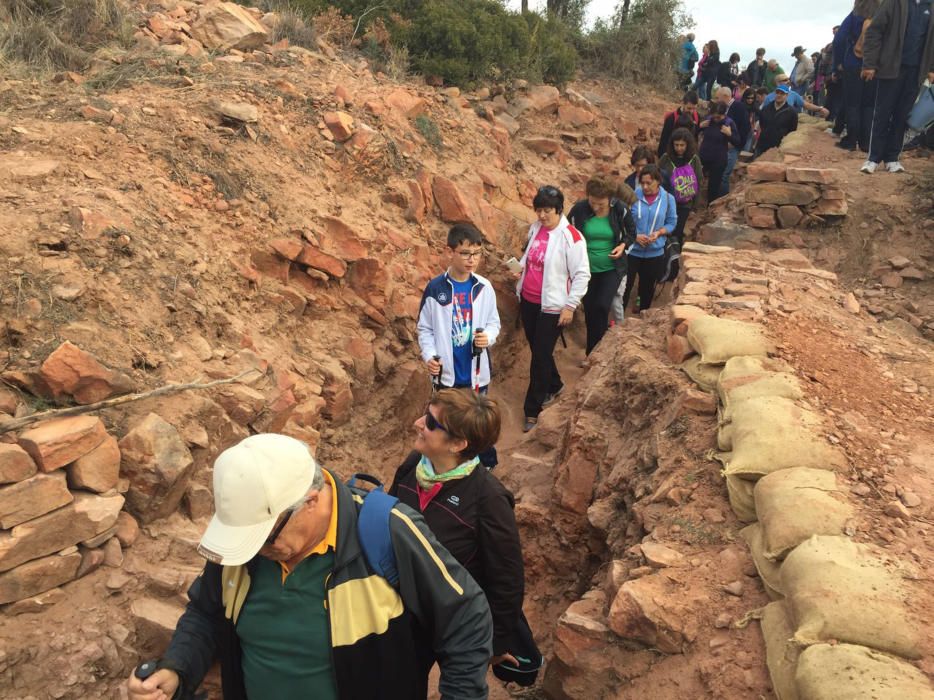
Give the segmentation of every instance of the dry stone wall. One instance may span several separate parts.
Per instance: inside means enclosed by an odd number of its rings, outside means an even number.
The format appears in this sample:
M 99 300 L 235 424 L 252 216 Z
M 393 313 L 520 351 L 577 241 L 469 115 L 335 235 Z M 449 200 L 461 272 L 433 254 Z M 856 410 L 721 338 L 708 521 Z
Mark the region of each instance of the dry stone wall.
M 838 184 L 841 179 L 839 170 L 833 169 L 797 167 L 776 162 L 757 162 L 749 165 L 746 172 L 750 181 L 745 190 L 745 220 L 748 225 L 757 228 L 793 228 L 811 220 L 845 216 L 849 210 L 845 193 Z

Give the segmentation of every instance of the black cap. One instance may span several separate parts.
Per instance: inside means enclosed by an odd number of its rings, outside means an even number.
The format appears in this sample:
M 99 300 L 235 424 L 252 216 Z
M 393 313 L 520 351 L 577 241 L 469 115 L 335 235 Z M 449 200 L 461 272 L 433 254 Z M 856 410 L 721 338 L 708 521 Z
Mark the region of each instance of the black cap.
M 800 46 L 797 46 L 794 50 L 792 54 L 792 57 L 796 57 L 800 53 L 804 53 L 805 51 L 804 47 Z

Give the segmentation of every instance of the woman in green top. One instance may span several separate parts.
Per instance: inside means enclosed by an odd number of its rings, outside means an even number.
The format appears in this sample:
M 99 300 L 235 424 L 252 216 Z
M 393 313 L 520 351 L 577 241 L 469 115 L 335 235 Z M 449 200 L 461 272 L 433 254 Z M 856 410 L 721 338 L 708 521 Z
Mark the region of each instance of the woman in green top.
M 584 309 L 587 332 L 586 351 L 588 356 L 608 329 L 610 311 L 614 296 L 626 274 L 627 259 L 625 253 L 626 248 L 635 242 L 635 223 L 628 207 L 616 197 L 617 187 L 602 178 L 596 177 L 588 181 L 586 188 L 587 197 L 577 202 L 568 213 L 568 220 L 583 236 L 586 242 L 591 274 L 587 292 L 582 301 Z

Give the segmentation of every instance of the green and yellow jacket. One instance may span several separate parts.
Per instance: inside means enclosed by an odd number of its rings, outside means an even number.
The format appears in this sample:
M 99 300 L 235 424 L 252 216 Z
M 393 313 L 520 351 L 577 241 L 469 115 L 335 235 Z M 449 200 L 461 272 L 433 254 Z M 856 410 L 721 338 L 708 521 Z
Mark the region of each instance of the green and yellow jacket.
M 471 700 L 487 698 L 486 672 L 491 655 L 492 621 L 485 595 L 474 580 L 436 540 L 418 513 L 398 503 L 390 515 L 390 532 L 400 580 L 396 588 L 372 571 L 358 539 L 357 516 L 362 500 L 335 478 L 338 519 L 334 565 L 326 583 L 333 670 L 339 698 L 350 700 L 410 700 L 424 694 L 424 679 L 420 677 L 415 653 L 417 640 L 432 647 L 441 668 L 440 691 L 443 699 Z M 175 698 L 186 698 L 197 689 L 215 659 L 220 659 L 224 700 L 247 700 L 236 624 L 242 608 L 249 605 L 250 572 L 255 562 L 229 568 L 209 562 L 190 588 L 188 606 L 178 622 L 172 641 L 159 666 L 177 671 L 182 682 Z

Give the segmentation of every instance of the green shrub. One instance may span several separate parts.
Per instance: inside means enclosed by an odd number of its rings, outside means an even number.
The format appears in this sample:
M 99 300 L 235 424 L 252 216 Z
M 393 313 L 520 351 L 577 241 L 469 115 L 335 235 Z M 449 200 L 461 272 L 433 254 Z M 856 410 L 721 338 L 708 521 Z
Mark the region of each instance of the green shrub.
M 577 63 L 577 54 L 572 43 L 573 39 L 571 30 L 559 20 L 552 17 L 546 18 L 534 13 L 526 13 L 525 17 L 530 35 L 530 45 L 528 62 L 525 76 L 533 80 L 562 85 L 573 78 Z
M 436 150 L 440 150 L 443 146 L 443 140 L 439 129 L 436 123 L 431 119 L 423 114 L 415 118 L 414 123 L 416 128 L 430 146 Z

